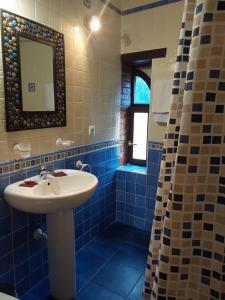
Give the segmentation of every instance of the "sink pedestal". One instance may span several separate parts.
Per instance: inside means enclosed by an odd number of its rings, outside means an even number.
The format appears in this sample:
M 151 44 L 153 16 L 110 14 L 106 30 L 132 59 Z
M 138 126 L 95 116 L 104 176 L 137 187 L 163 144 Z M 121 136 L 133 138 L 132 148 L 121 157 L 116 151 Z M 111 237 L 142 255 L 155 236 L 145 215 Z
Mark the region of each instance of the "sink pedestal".
M 48 248 L 49 272 L 50 287 L 50 291 L 51 295 L 57 299 L 62 300 L 68 300 L 72 299 L 75 295 L 75 248 L 74 246 L 75 242 L 74 227 L 73 210 L 69 209 L 47 215 Z

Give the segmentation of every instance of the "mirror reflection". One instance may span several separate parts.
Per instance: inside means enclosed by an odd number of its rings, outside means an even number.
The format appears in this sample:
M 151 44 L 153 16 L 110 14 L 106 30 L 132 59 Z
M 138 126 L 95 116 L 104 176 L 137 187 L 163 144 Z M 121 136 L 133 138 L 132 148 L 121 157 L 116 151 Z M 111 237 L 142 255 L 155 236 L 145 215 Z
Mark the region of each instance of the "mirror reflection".
M 35 41 L 24 37 L 25 36 L 19 36 L 20 65 L 21 69 L 22 100 L 23 111 L 55 111 L 55 104 L 54 81 L 54 52 L 55 50 L 53 46 L 40 42 Z

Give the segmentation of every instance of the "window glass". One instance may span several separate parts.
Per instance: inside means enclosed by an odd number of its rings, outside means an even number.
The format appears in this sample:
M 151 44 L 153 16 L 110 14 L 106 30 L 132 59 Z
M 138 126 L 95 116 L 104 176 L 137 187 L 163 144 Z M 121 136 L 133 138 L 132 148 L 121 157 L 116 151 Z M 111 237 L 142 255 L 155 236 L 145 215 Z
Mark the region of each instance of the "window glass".
M 141 77 L 137 76 L 135 77 L 134 94 L 134 104 L 150 104 L 151 98 L 150 100 L 151 94 L 150 90 L 146 82 Z
M 135 112 L 134 115 L 134 122 L 133 141 L 134 145 L 133 146 L 133 159 L 144 160 L 146 160 L 146 151 L 147 139 L 148 117 L 148 113 L 143 113 Z

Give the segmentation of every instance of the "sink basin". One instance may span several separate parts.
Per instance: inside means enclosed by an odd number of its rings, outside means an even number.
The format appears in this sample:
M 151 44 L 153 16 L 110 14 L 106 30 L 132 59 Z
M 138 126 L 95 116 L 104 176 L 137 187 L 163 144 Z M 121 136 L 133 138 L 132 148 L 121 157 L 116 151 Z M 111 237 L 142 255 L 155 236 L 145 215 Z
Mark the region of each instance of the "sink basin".
M 57 170 L 53 173 L 64 175 L 59 177 L 48 175 L 46 180 L 40 180 L 39 176 L 35 176 L 28 179 L 11 184 L 7 186 L 4 192 L 5 200 L 13 207 L 19 210 L 30 213 L 43 213 L 47 214 L 47 232 L 48 254 L 50 289 L 53 299 L 64 300 L 69 300 L 73 299 L 76 293 L 75 286 L 75 241 L 73 208 L 77 207 L 83 204 L 90 198 L 97 188 L 98 182 L 97 178 L 93 175 L 89 173 L 75 170 L 66 169 L 64 170 Z
M 24 181 L 17 182 L 6 187 L 5 192 L 4 190 L 5 200 L 13 207 L 24 212 L 35 213 L 53 213 L 65 209 L 77 207 L 81 205 L 90 198 L 97 188 L 98 182 L 97 178 L 92 174 L 82 171 L 65 169 L 67 170 L 57 170 L 54 172 L 62 172 L 66 174 L 66 176 L 58 177 L 48 176 L 46 180 L 40 180 L 38 175 L 27 179 L 27 180 L 39 183 L 33 187 L 26 187 L 20 186 Z

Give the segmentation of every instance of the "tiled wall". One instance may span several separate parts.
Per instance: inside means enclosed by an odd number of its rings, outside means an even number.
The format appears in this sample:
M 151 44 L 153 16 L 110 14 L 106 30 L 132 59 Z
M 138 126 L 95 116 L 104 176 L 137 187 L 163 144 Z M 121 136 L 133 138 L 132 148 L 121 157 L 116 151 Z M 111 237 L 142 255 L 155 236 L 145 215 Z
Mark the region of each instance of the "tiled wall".
M 156 195 L 158 180 L 162 151 L 162 144 L 149 142 L 148 157 L 148 163 L 145 172 L 136 171 L 135 169 L 131 171 L 123 170 L 117 170 L 116 177 L 116 201 L 117 221 L 134 226 L 143 230 L 150 231 L 153 218 Z
M 92 9 L 86 8 L 83 4 L 83 0 L 9 0 L 5 1 L 0 1 L 0 7 L 39 22 L 51 27 L 63 33 L 65 38 L 66 87 L 67 126 L 62 128 L 54 128 L 26 131 L 13 132 L 7 133 L 5 129 L 5 117 L 2 61 L 0 61 L 0 162 L 8 161 L 16 158 L 12 150 L 12 144 L 25 141 L 32 143 L 32 155 L 37 155 L 57 150 L 55 143 L 56 139 L 60 137 L 75 141 L 75 146 L 118 138 L 119 130 L 120 85 L 121 85 L 120 68 L 121 17 L 118 13 L 107 7 L 101 17 L 102 27 L 98 33 L 92 34 L 85 28 L 83 19 L 88 16 L 94 14 L 99 14 L 103 9 L 103 4 L 100 0 L 92 1 Z M 88 136 L 88 125 L 96 125 L 96 135 L 93 137 Z M 75 32 L 75 27 L 80 25 L 80 32 Z M 113 1 L 117 4 L 118 1 Z
M 16 286 L 17 291 L 20 296 L 28 290 L 38 281 L 47 274 L 48 270 L 47 261 L 47 251 L 45 242 L 40 240 L 33 240 L 33 234 L 34 230 L 40 227 L 46 230 L 45 221 L 45 215 L 35 215 L 23 213 L 9 207 L 3 199 L 3 189 L 10 183 L 39 174 L 39 168 L 38 164 L 46 162 L 49 170 L 60 168 L 74 168 L 74 163 L 79 159 L 91 165 L 94 173 L 98 178 L 99 184 L 97 191 L 93 197 L 84 205 L 79 208 L 74 209 L 76 250 L 83 246 L 101 230 L 110 224 L 115 220 L 116 212 L 116 204 L 115 199 L 116 195 L 116 170 L 119 165 L 119 148 L 117 142 L 111 141 L 112 142 L 102 143 L 96 145 L 86 146 L 56 153 L 52 153 L 29 159 L 27 163 L 30 167 L 26 167 L 26 161 L 21 162 L 0 168 L 4 173 L 0 175 L 0 283 L 11 283 Z M 17 171 L 9 172 L 14 167 Z

